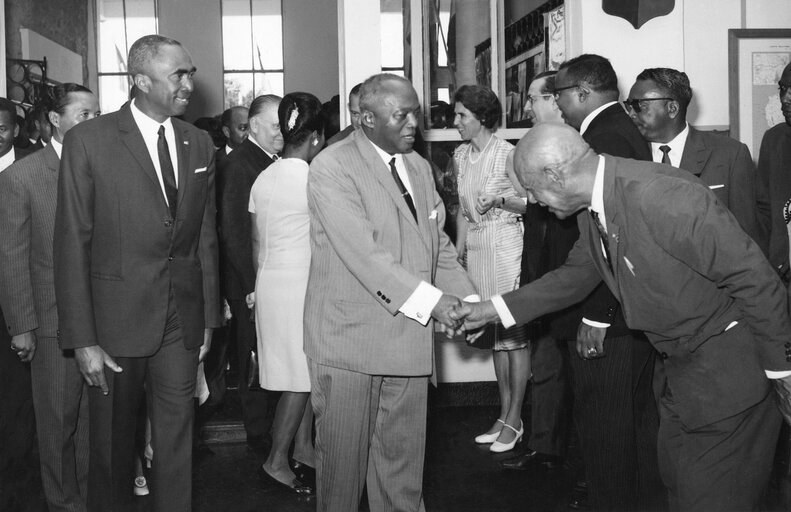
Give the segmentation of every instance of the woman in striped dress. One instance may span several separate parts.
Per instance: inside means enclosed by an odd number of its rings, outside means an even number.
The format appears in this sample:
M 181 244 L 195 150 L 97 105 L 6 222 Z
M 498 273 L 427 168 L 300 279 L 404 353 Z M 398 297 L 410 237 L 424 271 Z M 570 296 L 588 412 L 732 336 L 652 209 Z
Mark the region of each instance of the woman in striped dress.
M 514 290 L 519 286 L 523 230 L 520 215 L 525 209 L 525 203 L 517 191 L 518 186 L 522 196 L 526 195 L 517 182 L 513 173 L 512 156 L 513 145 L 496 137 L 493 133 L 501 117 L 501 105 L 496 95 L 487 87 L 465 85 L 457 91 L 454 98 L 455 114 L 454 125 L 467 143 L 460 145 L 453 154 L 457 172 L 460 207 L 457 217 L 457 244 L 460 260 L 465 261 L 469 277 L 476 286 L 482 300 Z M 507 329 L 497 324 L 494 333 L 493 358 L 501 404 L 499 416 L 489 430 L 474 439 L 479 444 L 491 444 L 490 450 L 494 452 L 509 451 L 521 439 L 524 429 L 521 419 L 521 409 L 527 382 L 531 374 L 529 343 L 525 326 L 517 326 Z

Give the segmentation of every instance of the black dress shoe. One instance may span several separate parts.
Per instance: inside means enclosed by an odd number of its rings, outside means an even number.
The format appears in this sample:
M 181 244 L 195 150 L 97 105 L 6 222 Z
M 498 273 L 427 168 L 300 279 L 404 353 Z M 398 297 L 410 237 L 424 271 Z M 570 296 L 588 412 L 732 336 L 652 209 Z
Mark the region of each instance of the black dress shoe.
M 561 466 L 561 458 L 556 456 L 549 455 L 538 452 L 534 450 L 530 450 L 520 455 L 506 459 L 500 462 L 502 468 L 508 470 L 517 470 L 524 471 L 541 468 L 552 470 L 557 469 Z
M 304 463 L 292 459 L 290 462 L 290 467 L 300 481 L 314 488 L 316 487 L 316 472 L 315 468 L 311 467 Z
M 314 489 L 310 486 L 302 482 L 297 477 L 293 480 L 291 485 L 285 484 L 276 479 L 263 469 L 263 467 L 259 466 L 258 473 L 259 481 L 269 487 L 274 487 L 280 490 L 286 490 L 301 497 L 311 497 L 315 495 Z

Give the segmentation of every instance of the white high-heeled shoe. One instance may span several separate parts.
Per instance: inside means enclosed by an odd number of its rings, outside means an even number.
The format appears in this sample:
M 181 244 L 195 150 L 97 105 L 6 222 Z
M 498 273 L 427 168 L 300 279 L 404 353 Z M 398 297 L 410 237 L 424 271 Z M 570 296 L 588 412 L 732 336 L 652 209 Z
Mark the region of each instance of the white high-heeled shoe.
M 479 435 L 475 437 L 475 443 L 480 444 L 490 444 L 494 442 L 499 436 L 502 428 L 496 432 L 490 434 L 486 433 Z M 496 421 L 504 425 L 505 425 L 504 420 L 498 419 Z
M 490 451 L 496 453 L 500 453 L 508 451 L 513 449 L 516 444 L 521 441 L 524 433 L 524 426 L 522 421 L 520 419 L 520 428 L 521 429 L 517 430 L 510 425 L 504 422 L 504 428 L 506 427 L 514 432 L 516 436 L 511 442 L 507 443 L 503 443 L 496 440 L 493 443 L 490 447 Z

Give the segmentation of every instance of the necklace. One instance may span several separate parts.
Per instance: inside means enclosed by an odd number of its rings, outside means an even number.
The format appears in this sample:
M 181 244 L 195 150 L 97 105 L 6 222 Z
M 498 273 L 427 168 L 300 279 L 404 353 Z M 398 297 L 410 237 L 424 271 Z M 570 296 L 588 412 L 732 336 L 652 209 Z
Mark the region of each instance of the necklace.
M 491 143 L 495 135 L 492 134 L 483 149 L 478 152 L 478 158 L 473 160 L 472 143 L 470 143 L 470 149 L 468 159 L 470 163 L 477 164 L 480 160 L 482 156 Z

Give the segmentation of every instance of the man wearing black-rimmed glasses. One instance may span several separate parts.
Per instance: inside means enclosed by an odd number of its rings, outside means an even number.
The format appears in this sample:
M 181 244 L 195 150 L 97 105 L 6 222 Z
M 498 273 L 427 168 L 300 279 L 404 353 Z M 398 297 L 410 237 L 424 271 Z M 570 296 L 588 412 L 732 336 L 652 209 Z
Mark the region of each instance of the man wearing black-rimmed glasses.
M 607 287 L 601 284 L 577 309 L 577 337 L 568 341 L 571 352 L 570 362 L 573 376 L 574 420 L 580 438 L 589 489 L 589 504 L 592 509 L 627 510 L 651 508 L 663 500 L 662 487 L 657 468 L 656 447 L 658 416 L 651 388 L 655 352 L 642 333 L 628 329 L 617 301 Z M 555 78 L 554 97 L 566 123 L 578 130 L 595 152 L 640 160 L 651 160 L 650 148 L 618 102 L 619 92 L 616 74 L 609 60 L 599 55 L 584 54 L 562 64 Z
M 697 130 L 689 125 L 686 119 L 688 107 L 692 98 L 692 90 L 686 73 L 671 68 L 650 68 L 643 71 L 638 75 L 627 100 L 623 102 L 633 121 L 642 135 L 651 145 L 653 160 L 686 170 L 700 178 L 714 193 L 723 205 L 731 211 L 745 232 L 753 238 L 765 252 L 766 248 L 765 237 L 761 236 L 756 215 L 755 194 L 755 167 L 749 150 L 745 144 L 729 137 Z

